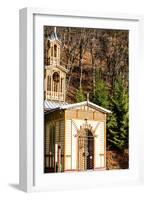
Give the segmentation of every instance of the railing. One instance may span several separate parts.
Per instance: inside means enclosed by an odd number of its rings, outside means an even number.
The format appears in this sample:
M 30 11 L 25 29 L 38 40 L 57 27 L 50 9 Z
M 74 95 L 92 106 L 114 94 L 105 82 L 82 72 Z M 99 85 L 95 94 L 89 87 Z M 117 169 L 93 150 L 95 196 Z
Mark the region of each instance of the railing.
M 45 173 L 51 173 L 55 172 L 54 158 L 54 155 L 45 155 L 44 160 L 45 158 L 45 164 L 44 169 Z
M 46 95 L 48 96 L 46 96 L 48 100 L 57 100 L 64 101 L 64 93 L 60 92 L 49 91 L 48 90 Z

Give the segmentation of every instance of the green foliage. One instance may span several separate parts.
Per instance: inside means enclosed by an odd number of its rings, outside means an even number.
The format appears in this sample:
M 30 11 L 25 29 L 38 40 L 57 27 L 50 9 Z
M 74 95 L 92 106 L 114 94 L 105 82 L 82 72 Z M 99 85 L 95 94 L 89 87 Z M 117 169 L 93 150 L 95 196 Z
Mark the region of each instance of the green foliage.
M 95 92 L 93 100 L 94 103 L 105 108 L 108 108 L 109 104 L 109 98 L 108 89 L 106 85 L 102 79 L 101 80 L 100 75 L 98 71 L 96 73 L 95 91 Z
M 112 112 L 112 113 L 108 118 L 107 128 L 108 130 L 107 141 L 110 148 L 115 149 L 123 150 L 123 149 L 128 147 L 128 123 L 129 119 L 128 114 L 128 93 L 126 88 L 124 82 L 121 77 L 119 77 L 114 81 L 113 93 L 110 99 L 110 108 Z
M 77 89 L 76 96 L 76 102 L 81 102 L 86 100 L 85 96 L 84 95 L 82 87 L 81 88 L 80 87 L 78 91 Z
M 129 119 L 128 112 L 128 91 L 123 80 L 121 76 L 118 76 L 114 81 L 113 85 L 113 89 L 111 95 L 109 93 L 108 88 L 105 83 L 101 78 L 99 73 L 97 70 L 96 74 L 95 91 L 95 93 L 93 99 L 94 103 L 105 108 L 108 108 L 113 112 L 107 116 L 107 144 L 109 149 L 117 149 L 122 151 L 124 148 L 128 148 L 128 123 Z
M 129 122 L 128 109 L 128 90 L 122 77 L 120 76 L 114 79 L 112 93 L 110 94 L 108 90 L 108 88 L 104 81 L 102 80 L 98 71 L 96 72 L 95 87 L 95 92 L 93 95 L 93 102 L 98 105 L 111 110 L 112 112 L 111 114 L 107 115 L 107 145 L 109 149 L 115 149 L 122 151 L 126 148 L 128 148 L 128 126 Z M 82 89 L 81 87 L 78 91 L 77 89 L 76 97 L 76 101 L 78 102 L 85 101 L 85 97 Z

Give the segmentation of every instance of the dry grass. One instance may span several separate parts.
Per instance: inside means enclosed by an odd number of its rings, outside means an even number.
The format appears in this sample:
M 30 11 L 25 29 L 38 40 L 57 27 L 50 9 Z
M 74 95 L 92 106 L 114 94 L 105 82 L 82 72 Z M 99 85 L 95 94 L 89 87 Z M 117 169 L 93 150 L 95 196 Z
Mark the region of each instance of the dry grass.
M 118 169 L 128 169 L 129 165 L 129 156 L 128 149 L 126 149 L 122 152 L 114 151 L 107 151 L 106 157 L 107 163 L 107 170 Z

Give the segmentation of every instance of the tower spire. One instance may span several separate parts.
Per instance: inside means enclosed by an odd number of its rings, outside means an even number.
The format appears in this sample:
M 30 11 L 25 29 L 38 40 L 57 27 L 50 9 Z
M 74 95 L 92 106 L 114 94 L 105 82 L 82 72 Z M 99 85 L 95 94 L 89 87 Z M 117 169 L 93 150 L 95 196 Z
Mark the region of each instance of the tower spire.
M 56 35 L 56 27 L 54 27 L 54 32 Z
M 57 37 L 56 26 L 54 28 L 54 34 L 56 39 L 59 39 Z

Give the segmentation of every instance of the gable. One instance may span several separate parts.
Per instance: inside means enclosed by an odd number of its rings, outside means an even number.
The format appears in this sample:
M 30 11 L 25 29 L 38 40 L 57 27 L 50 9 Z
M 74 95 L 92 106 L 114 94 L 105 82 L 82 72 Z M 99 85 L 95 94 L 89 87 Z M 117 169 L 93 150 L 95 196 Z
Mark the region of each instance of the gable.
M 96 114 L 101 115 L 111 113 L 111 111 L 97 105 L 88 101 L 84 101 L 84 102 L 72 104 L 65 103 L 65 102 L 59 105 L 58 103 L 57 106 L 53 108 L 46 108 L 46 113 L 55 112 L 57 110 L 66 110 L 64 111 L 68 110 L 71 111 L 71 114 L 73 110 L 74 111 L 81 111 L 79 112 L 84 114 L 82 115 L 86 115 L 91 113 L 92 115 Z M 74 112 L 72 113 L 75 113 L 76 116 L 76 112 Z
M 89 111 L 93 111 L 94 113 L 95 109 L 94 109 L 89 106 L 85 105 L 86 106 L 80 106 L 75 108 L 71 108 L 71 110 L 76 110 L 74 109 L 78 110 Z
M 79 119 L 83 120 L 87 119 L 88 120 L 101 121 L 105 121 L 106 119 L 106 114 L 105 114 L 93 109 L 94 110 L 89 110 L 91 109 L 87 110 L 82 108 L 83 109 L 77 108 L 79 109 L 71 109 L 65 110 L 65 118 L 68 119 Z
M 93 103 L 89 101 L 86 101 L 82 102 L 73 104 L 69 104 L 61 107 L 61 109 L 70 109 L 70 110 L 74 109 L 74 110 L 76 109 L 79 110 L 77 109 L 84 110 L 99 111 L 99 112 L 107 114 L 107 113 L 111 113 L 111 111 L 104 108 Z

